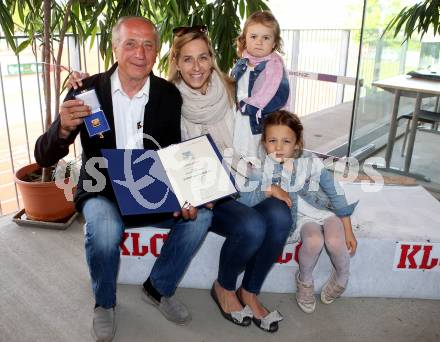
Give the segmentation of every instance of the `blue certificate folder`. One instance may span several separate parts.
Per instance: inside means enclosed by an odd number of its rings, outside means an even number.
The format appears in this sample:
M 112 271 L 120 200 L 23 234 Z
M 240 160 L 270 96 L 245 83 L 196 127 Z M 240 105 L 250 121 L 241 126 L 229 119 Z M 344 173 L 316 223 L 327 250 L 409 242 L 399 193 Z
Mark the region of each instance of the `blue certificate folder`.
M 122 215 L 134 215 L 152 213 L 180 211 L 180 206 L 175 194 L 170 189 L 170 184 L 158 155 L 155 151 L 151 150 L 135 149 L 131 150 L 117 149 L 102 149 L 102 156 L 108 160 L 108 171 L 112 184 L 113 189 Z
M 188 169 L 188 165 L 206 157 L 213 158 L 220 167 L 208 169 L 216 178 L 216 183 L 220 177 L 228 183 L 219 190 L 213 191 L 201 199 L 192 199 L 188 201 L 195 207 L 232 194 L 236 192 L 233 179 L 221 163 L 221 157 L 211 138 L 205 135 L 157 151 L 140 149 L 102 149 L 102 154 L 108 163 L 108 171 L 116 198 L 122 215 L 133 215 L 179 211 L 184 203 L 184 199 L 191 199 L 191 192 L 187 192 L 195 183 L 185 183 L 189 177 L 184 176 L 188 175 L 203 178 L 197 167 Z M 169 165 L 176 165 L 169 162 L 170 151 L 174 155 L 183 156 L 182 170 L 170 167 Z

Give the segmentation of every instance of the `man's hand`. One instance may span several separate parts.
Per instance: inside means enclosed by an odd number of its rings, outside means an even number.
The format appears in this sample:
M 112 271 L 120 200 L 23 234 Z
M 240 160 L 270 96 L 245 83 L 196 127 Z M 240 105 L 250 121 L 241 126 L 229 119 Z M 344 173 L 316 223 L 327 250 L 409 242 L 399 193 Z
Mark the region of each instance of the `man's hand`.
M 197 212 L 198 212 L 197 208 L 196 208 L 192 206 L 188 203 L 187 205 L 185 204 L 181 210 L 180 212 L 174 212 L 173 215 L 176 218 L 180 216 L 185 220 L 195 220 L 197 216 Z
M 208 203 L 207 203 L 204 205 L 207 209 L 212 210 L 215 204 L 215 202 L 210 202 Z
M 61 122 L 59 134 L 59 137 L 63 138 L 67 138 L 69 136 L 70 132 L 74 131 L 77 127 L 83 123 L 83 118 L 90 115 L 91 111 L 89 106 L 84 105 L 83 101 L 79 100 L 68 100 L 61 104 L 59 113 Z

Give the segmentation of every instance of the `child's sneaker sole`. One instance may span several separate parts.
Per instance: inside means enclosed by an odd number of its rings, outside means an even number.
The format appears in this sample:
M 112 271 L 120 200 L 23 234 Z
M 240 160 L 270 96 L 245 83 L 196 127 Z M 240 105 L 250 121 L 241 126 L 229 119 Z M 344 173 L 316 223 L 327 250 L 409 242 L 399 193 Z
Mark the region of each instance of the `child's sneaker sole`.
M 315 311 L 316 307 L 316 302 L 310 305 L 310 306 L 306 304 L 303 304 L 298 301 L 298 299 L 296 299 L 297 303 L 299 307 L 304 313 L 309 314 L 313 313 Z
M 320 298 L 321 302 L 324 304 L 328 305 L 334 302 L 335 299 L 329 300 L 328 301 L 325 297 L 325 294 L 322 292 L 321 291 Z
M 313 299 L 314 299 L 313 303 L 303 303 L 299 300 L 298 295 L 301 290 L 301 289 L 306 291 L 308 290 L 314 292 L 313 282 L 311 285 L 310 284 L 311 288 L 306 289 L 306 288 L 307 287 L 309 287 L 299 280 L 299 272 L 297 272 L 295 276 L 297 289 L 296 290 L 296 296 L 295 294 L 297 304 L 302 311 L 307 314 L 310 314 L 314 312 L 316 307 L 316 300 L 313 293 Z
M 321 291 L 320 299 L 323 304 L 328 304 L 326 305 L 333 303 L 336 299 L 340 297 L 341 295 L 345 290 L 345 288 L 336 283 L 335 273 L 334 269 L 330 277 L 324 285 Z M 328 291 L 334 295 L 327 296 L 326 293 Z M 328 290 L 327 289 L 328 287 L 332 287 Z

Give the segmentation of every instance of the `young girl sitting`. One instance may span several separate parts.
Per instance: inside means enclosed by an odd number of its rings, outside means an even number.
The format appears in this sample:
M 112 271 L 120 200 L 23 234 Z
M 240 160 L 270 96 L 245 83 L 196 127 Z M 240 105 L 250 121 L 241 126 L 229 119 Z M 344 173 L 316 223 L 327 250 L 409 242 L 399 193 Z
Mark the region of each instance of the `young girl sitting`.
M 299 270 L 296 275 L 297 288 L 296 297 L 299 306 L 305 313 L 312 313 L 315 309 L 316 303 L 312 273 L 324 245 L 325 245 L 334 268 L 333 272 L 321 291 L 321 301 L 326 304 L 330 304 L 344 292 L 348 281 L 349 273 L 349 254 L 353 255 L 356 250 L 357 242 L 352 230 L 350 217 L 357 203 L 348 205 L 343 190 L 324 166 L 321 160 L 309 152 L 303 151 L 303 126 L 297 116 L 284 110 L 279 110 L 267 116 L 264 122 L 262 138 L 262 144 L 267 154 L 262 169 L 257 169 L 252 166 L 248 168 L 249 179 L 254 183 L 259 182 L 256 190 L 241 193 L 241 201 L 249 205 L 253 205 L 265 198 L 272 196 L 285 202 L 291 209 L 293 220 L 292 235 L 293 239 L 301 238 L 302 244 L 299 254 Z M 251 186 L 256 184 L 249 183 L 247 187 L 251 190 Z M 295 231 L 296 226 L 300 228 Z
M 238 149 L 237 153 L 245 157 L 249 161 L 258 156 L 258 148 L 261 136 L 263 119 L 268 114 L 285 106 L 289 97 L 289 84 L 282 58 L 276 53 L 282 51 L 282 40 L 280 34 L 280 27 L 274 16 L 268 11 L 256 11 L 246 21 L 241 35 L 237 39 L 237 46 L 239 58 L 230 75 L 237 81 L 236 98 L 239 109 L 236 121 L 234 135 L 234 145 Z

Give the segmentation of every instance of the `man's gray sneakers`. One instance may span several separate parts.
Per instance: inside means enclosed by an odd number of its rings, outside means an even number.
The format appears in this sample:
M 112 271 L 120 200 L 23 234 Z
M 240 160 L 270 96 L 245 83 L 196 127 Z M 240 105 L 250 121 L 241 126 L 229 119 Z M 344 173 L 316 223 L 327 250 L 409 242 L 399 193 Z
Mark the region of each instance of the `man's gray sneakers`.
M 94 308 L 94 313 L 92 329 L 91 333 L 93 338 L 97 341 L 102 342 L 108 342 L 112 341 L 115 334 L 116 329 L 115 308 L 105 309 L 101 307 Z
M 159 302 L 154 298 L 143 288 L 142 289 L 144 294 L 143 299 L 150 304 L 158 308 L 161 313 L 169 320 L 179 325 L 184 325 L 188 324 L 191 320 L 191 315 L 185 305 L 173 296 L 169 297 L 162 296 L 160 302 Z

